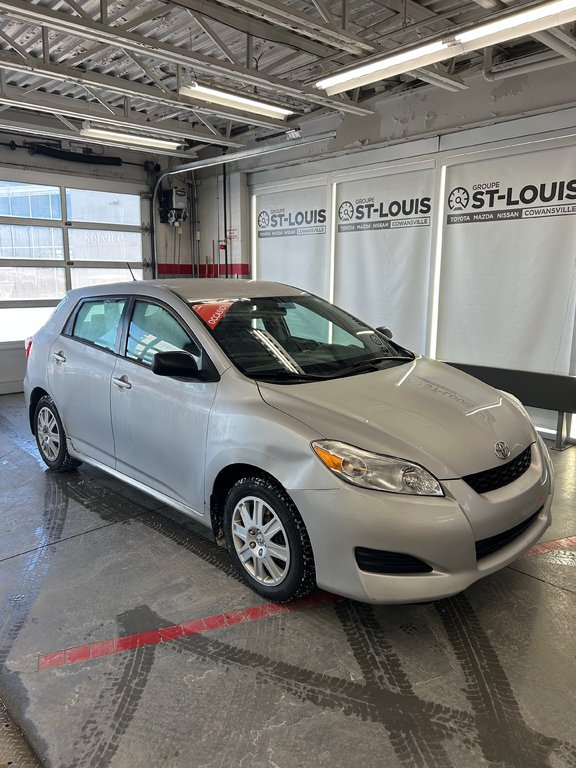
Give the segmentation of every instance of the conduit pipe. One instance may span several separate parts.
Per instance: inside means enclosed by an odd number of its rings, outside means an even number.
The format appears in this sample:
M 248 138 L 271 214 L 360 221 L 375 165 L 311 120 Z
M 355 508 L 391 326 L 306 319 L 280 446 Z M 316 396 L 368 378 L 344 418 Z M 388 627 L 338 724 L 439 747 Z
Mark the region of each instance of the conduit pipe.
M 336 136 L 335 130 L 302 139 L 287 139 L 285 143 L 245 150 L 178 165 L 164 171 L 158 176 L 153 189 L 151 200 L 151 234 L 152 256 L 152 276 L 157 279 L 157 251 L 155 217 L 155 208 L 158 191 L 163 180 L 170 176 L 214 166 L 226 164 L 254 157 L 288 150 L 297 147 L 305 146 L 330 140 Z

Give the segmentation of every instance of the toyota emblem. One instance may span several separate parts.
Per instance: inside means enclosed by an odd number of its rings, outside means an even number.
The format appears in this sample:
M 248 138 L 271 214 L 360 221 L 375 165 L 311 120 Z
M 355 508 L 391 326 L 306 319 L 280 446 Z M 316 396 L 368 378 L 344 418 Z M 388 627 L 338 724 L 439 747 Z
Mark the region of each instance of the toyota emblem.
M 511 452 L 509 446 L 504 441 L 500 441 L 494 444 L 494 451 L 497 457 L 503 460 L 507 459 L 510 455 Z

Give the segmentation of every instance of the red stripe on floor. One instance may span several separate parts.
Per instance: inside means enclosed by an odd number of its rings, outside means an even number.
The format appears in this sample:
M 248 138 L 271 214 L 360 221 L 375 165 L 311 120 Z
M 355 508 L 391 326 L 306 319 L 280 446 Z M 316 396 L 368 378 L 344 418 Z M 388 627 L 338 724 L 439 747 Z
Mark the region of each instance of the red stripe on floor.
M 200 634 L 236 624 L 262 620 L 279 614 L 288 613 L 315 606 L 321 606 L 343 599 L 329 593 L 321 592 L 309 597 L 286 604 L 269 603 L 206 617 L 179 624 L 117 638 L 79 646 L 51 653 L 40 655 L 38 663 L 38 670 L 50 669 L 120 652 L 196 634 Z
M 520 557 L 528 557 L 559 550 L 576 548 L 576 536 L 570 537 L 537 544 L 527 551 Z

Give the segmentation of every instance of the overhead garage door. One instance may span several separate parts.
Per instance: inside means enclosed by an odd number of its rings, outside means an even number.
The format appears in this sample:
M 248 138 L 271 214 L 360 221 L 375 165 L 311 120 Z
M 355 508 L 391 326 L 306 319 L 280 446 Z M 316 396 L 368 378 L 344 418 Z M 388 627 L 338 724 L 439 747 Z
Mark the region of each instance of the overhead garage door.
M 134 193 L 99 190 L 79 182 L 78 186 L 0 179 L 0 342 L 20 341 L 34 332 L 47 318 L 66 290 L 86 285 L 142 278 L 146 246 L 142 224 L 141 199 L 138 189 Z

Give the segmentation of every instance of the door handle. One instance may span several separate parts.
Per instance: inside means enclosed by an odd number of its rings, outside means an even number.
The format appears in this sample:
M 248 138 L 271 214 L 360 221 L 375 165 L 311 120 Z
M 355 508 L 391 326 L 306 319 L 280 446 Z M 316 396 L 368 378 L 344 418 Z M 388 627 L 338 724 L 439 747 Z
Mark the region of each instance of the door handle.
M 58 363 L 62 363 L 66 362 L 66 358 L 64 354 L 61 352 L 55 352 L 54 354 L 53 352 L 53 357 L 57 362 Z
M 127 390 L 132 388 L 132 384 L 128 380 L 126 376 L 122 376 L 121 378 L 113 378 L 112 381 L 119 389 L 123 390 Z

